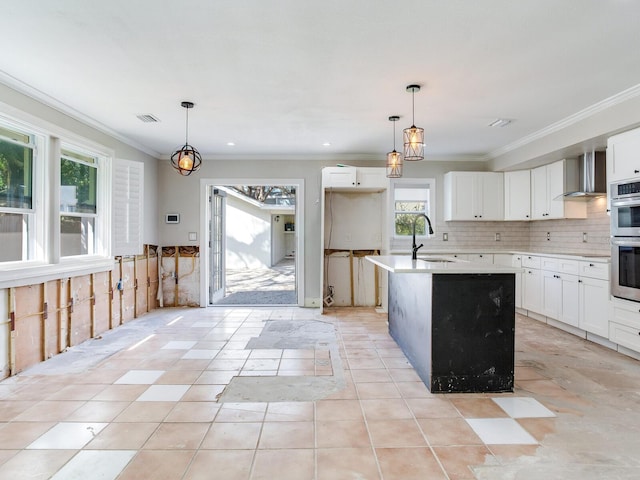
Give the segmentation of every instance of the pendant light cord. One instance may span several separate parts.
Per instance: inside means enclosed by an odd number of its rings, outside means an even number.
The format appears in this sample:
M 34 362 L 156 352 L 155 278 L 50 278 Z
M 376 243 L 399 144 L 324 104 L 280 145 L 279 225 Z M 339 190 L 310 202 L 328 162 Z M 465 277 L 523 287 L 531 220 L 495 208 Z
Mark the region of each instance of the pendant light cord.
M 415 127 L 415 89 L 412 88 L 412 126 Z
M 186 120 L 185 137 L 185 144 L 188 145 L 188 115 L 189 107 L 187 107 L 186 110 Z

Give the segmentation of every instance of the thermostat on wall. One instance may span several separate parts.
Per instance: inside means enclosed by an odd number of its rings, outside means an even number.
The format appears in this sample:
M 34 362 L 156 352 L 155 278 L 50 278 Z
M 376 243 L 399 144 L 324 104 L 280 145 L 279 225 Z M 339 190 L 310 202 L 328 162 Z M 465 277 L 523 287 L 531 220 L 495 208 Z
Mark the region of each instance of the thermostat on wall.
M 171 214 L 166 214 L 165 219 L 165 223 L 170 224 L 176 224 L 180 223 L 180 214 L 176 213 L 169 213 Z

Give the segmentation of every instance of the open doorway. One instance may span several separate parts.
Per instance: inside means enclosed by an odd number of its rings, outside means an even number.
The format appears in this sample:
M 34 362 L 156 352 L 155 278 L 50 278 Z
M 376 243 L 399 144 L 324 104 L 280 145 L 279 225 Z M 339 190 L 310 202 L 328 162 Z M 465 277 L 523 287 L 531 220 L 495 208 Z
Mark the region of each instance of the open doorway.
M 297 258 L 296 199 L 298 189 L 296 185 L 285 185 L 222 184 L 209 186 L 209 305 L 298 305 L 296 256 Z

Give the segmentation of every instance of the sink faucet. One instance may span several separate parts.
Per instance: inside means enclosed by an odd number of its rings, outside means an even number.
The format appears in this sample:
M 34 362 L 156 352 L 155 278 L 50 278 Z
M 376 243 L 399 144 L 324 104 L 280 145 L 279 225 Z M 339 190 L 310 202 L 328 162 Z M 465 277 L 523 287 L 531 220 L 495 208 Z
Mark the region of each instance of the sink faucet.
M 421 213 L 416 215 L 413 222 L 413 226 L 412 249 L 412 260 L 417 260 L 417 251 L 424 245 L 422 244 L 416 247 L 416 238 L 415 240 L 416 232 L 416 222 L 419 217 L 424 217 L 428 225 L 428 232 L 430 235 L 434 234 L 431 223 L 429 217 L 425 214 Z

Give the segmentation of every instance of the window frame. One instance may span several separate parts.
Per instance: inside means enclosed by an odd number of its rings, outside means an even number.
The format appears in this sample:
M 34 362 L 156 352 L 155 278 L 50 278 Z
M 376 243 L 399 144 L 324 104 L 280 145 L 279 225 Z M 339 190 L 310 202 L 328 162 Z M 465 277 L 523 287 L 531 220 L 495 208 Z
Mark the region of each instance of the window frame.
M 115 262 L 111 254 L 111 211 L 112 188 L 111 173 L 115 152 L 111 149 L 26 113 L 11 109 L 11 116 L 0 111 L 0 124 L 7 128 L 34 136 L 36 147 L 33 164 L 33 214 L 34 232 L 29 240 L 33 253 L 33 259 L 5 262 L 0 262 L 0 288 L 12 287 L 32 284 L 60 278 L 69 275 L 80 275 L 113 270 Z M 99 211 L 96 221 L 96 244 L 94 254 L 60 257 L 60 167 L 62 146 L 68 150 L 87 153 L 98 158 L 96 207 Z M 7 111 L 4 104 L 0 103 L 0 107 Z
M 437 220 L 436 215 L 436 182 L 435 178 L 400 178 L 391 180 L 390 184 L 389 207 L 389 216 L 390 248 L 392 252 L 399 250 L 410 250 L 411 247 L 412 235 L 400 235 L 396 234 L 395 216 L 396 214 L 395 204 L 396 200 L 396 188 L 403 188 L 428 189 L 427 214 L 435 230 Z M 425 235 L 416 235 L 416 239 L 424 240 L 431 237 L 428 233 Z

